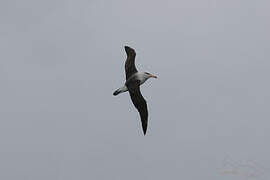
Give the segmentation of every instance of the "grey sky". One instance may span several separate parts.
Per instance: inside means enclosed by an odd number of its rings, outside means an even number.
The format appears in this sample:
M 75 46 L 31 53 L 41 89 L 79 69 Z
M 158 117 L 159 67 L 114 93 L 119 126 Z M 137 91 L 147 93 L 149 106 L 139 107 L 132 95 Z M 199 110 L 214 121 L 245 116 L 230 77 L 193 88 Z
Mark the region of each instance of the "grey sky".
M 253 179 L 269 180 L 270 176 L 269 114 L 270 100 L 269 92 L 270 60 L 270 2 L 266 0 L 228 0 L 224 1 L 206 0 L 129 1 L 125 0 L 106 1 L 102 0 L 50 0 L 44 1 L 38 0 L 1 0 L 0 5 L 0 83 L 0 179 L 11 180 L 70 180 L 79 179 L 106 180 L 110 179 L 119 180 L 161 180 L 165 179 L 206 180 L 237 180 L 245 179 L 252 173 L 257 175 Z M 150 72 L 158 76 L 158 80 L 149 80 L 142 88 L 142 92 L 149 104 L 149 127 L 147 135 L 143 136 L 138 114 L 133 106 L 127 93 L 113 98 L 112 92 L 124 83 L 124 61 L 126 57 L 123 46 L 129 45 L 137 50 L 137 69 Z M 220 173 L 232 170 L 238 173 Z

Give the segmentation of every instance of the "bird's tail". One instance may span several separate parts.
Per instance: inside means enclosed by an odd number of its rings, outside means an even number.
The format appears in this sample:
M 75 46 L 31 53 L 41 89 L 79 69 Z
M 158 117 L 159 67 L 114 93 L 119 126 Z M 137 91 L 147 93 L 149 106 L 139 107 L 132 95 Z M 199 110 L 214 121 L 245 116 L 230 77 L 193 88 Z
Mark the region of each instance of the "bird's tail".
M 116 91 L 114 91 L 113 95 L 115 96 L 121 93 L 121 90 L 120 92 L 118 88 Z
M 127 87 L 125 86 L 122 87 L 114 91 L 113 95 L 115 96 L 119 94 L 127 91 Z

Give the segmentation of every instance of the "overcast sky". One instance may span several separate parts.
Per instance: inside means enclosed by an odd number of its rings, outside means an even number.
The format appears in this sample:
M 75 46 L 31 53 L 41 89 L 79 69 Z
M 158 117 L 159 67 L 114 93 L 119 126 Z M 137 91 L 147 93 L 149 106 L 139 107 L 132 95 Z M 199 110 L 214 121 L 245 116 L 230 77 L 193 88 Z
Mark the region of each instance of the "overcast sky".
M 270 130 L 270 93 L 270 35 L 270 4 L 269 0 L 172 0 L 162 1 L 152 0 L 146 1 L 116 0 L 112 1 L 98 0 L 1 0 L 0 6 L 0 179 L 6 180 L 165 180 L 241 180 L 252 179 L 269 180 L 270 176 Z M 144 84 L 141 91 L 148 103 L 149 115 L 149 126 L 147 135 L 143 136 L 139 116 L 127 93 L 114 97 L 111 92 L 124 84 L 125 44 L 134 47 L 137 53 L 136 60 L 138 70 L 150 72 L 158 76 L 158 79 L 151 79 Z

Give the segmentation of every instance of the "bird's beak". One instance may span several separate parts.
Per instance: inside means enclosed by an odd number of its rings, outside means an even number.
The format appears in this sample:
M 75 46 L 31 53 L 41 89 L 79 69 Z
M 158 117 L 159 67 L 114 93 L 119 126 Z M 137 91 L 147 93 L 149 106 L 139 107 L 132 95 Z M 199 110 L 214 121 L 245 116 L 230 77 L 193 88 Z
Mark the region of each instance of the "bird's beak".
M 156 76 L 151 74 L 151 76 L 149 77 L 156 78 L 158 77 Z

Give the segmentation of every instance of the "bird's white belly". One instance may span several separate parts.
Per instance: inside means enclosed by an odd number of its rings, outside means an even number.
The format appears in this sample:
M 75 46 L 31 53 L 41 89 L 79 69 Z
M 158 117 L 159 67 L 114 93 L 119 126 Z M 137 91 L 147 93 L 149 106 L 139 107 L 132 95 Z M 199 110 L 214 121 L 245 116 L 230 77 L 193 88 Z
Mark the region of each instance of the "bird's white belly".
M 143 73 L 137 73 L 136 75 L 138 80 L 140 81 L 140 85 L 144 83 L 146 80 L 146 78 L 145 78 Z

